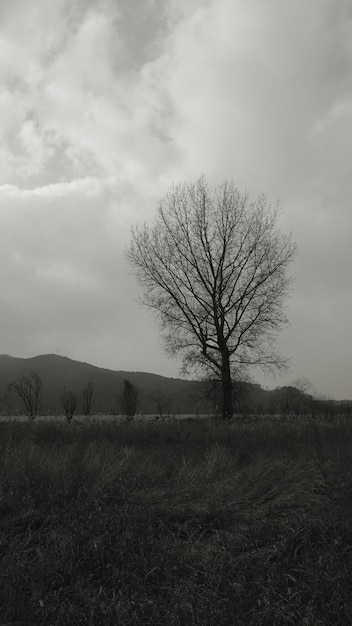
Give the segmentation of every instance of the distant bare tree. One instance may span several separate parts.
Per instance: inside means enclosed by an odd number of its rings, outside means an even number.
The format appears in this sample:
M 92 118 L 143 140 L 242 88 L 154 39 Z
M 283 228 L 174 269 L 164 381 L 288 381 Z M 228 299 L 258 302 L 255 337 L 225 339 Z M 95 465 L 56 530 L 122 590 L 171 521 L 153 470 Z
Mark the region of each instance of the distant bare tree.
M 312 394 L 313 388 L 310 382 L 307 378 L 301 378 L 295 380 L 292 385 L 279 388 L 275 391 L 278 401 L 278 412 L 285 418 L 288 416 L 301 416 L 311 412 L 312 402 L 314 399 Z
M 128 380 L 124 380 L 124 388 L 120 398 L 123 416 L 124 414 L 127 419 L 132 419 L 136 412 L 137 407 L 138 391 L 136 387 Z
M 206 400 L 212 407 L 213 416 L 217 418 L 222 415 L 222 408 L 223 396 L 221 386 L 221 380 L 213 377 L 209 377 L 203 380 L 202 395 L 198 400 Z M 243 418 L 247 413 L 247 399 L 248 391 L 246 385 L 246 381 L 239 378 L 235 378 L 232 382 L 233 402 L 233 409 L 235 413 L 242 414 Z
M 71 390 L 63 389 L 60 395 L 60 400 L 62 404 L 68 423 L 71 421 L 76 410 L 78 402 L 76 393 Z
M 37 416 L 42 395 L 42 381 L 38 374 L 35 372 L 28 377 L 24 376 L 18 381 L 10 384 L 8 388 L 19 396 L 23 403 L 27 412 L 29 419 L 34 420 Z
M 313 387 L 312 383 L 310 381 L 307 377 L 302 377 L 304 378 L 297 378 L 293 381 L 292 386 L 299 390 L 301 393 L 309 395 L 315 393 Z
M 152 396 L 151 396 L 154 401 L 156 405 L 157 411 L 157 419 L 164 417 L 169 417 L 171 412 L 172 406 L 172 402 L 170 398 L 164 394 L 160 390 L 156 390 L 158 391 L 153 392 Z
M 5 415 L 9 416 L 12 414 L 13 408 L 13 394 L 12 394 L 10 389 L 6 387 L 0 394 L 0 401 L 1 415 Z
M 237 379 L 233 382 L 233 386 L 234 404 L 236 413 L 241 414 L 243 418 L 246 418 L 249 412 L 249 394 L 248 381 Z
M 201 389 L 201 395 L 197 397 L 197 400 L 205 400 L 210 403 L 213 415 L 216 418 L 218 418 L 222 403 L 221 382 L 220 380 L 212 376 L 208 376 L 208 377 L 204 379 Z
M 243 372 L 252 366 L 273 370 L 284 367 L 286 362 L 279 354 L 275 346 L 277 332 L 288 324 L 284 306 L 292 278 L 286 274 L 296 250 L 290 235 L 281 234 L 278 225 L 279 209 L 271 207 L 263 196 L 249 204 L 247 194 L 241 194 L 232 183 L 225 182 L 214 190 L 209 187 L 203 176 L 197 182 L 172 187 L 160 202 L 154 226 L 134 227 L 126 256 L 143 290 L 142 304 L 156 312 L 164 335 L 166 349 L 171 355 L 182 354 L 185 372 L 199 368 L 209 370 L 222 382 L 222 417 L 229 420 L 233 414 L 233 379 L 236 368 Z
M 89 382 L 82 392 L 82 398 L 81 402 L 83 414 L 87 416 L 91 414 L 93 405 L 94 393 L 94 384 L 91 382 Z
M 287 418 L 287 417 L 297 413 L 297 404 L 300 398 L 300 394 L 299 390 L 292 386 L 284 386 L 277 389 L 276 391 L 278 398 L 278 412 L 283 418 Z

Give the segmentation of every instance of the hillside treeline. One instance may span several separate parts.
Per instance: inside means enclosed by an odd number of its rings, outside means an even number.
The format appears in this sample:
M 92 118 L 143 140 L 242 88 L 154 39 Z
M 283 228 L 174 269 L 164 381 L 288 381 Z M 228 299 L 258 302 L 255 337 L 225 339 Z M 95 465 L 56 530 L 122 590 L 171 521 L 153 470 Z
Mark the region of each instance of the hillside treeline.
M 293 386 L 285 386 L 270 390 L 263 389 L 259 384 L 235 381 L 233 392 L 234 396 L 235 416 L 243 418 L 271 416 L 279 416 L 284 419 L 296 417 L 317 417 L 330 419 L 341 416 L 352 417 L 352 400 L 338 401 L 316 397 Z M 154 383 L 154 387 L 147 387 L 142 374 L 126 373 L 130 378 L 137 393 L 136 413 L 140 415 L 153 415 L 157 417 L 169 417 L 188 414 L 221 417 L 221 391 L 219 381 L 181 381 L 159 377 Z M 114 389 L 88 381 L 84 387 L 73 380 L 71 385 L 65 387 L 67 393 L 74 395 L 76 399 L 75 412 L 78 415 L 86 413 L 84 409 L 84 394 L 89 384 L 93 389 L 93 397 L 89 413 L 95 415 L 103 414 L 116 415 L 125 414 L 123 403 L 123 381 L 118 380 Z M 64 413 L 62 388 L 58 386 L 56 390 L 51 386 L 46 390 L 45 379 L 42 386 L 42 395 L 39 405 L 38 415 L 59 415 Z M 0 392 L 0 413 L 3 416 L 27 414 L 22 400 L 14 391 L 11 385 L 5 385 Z M 136 376 L 140 378 L 139 385 Z

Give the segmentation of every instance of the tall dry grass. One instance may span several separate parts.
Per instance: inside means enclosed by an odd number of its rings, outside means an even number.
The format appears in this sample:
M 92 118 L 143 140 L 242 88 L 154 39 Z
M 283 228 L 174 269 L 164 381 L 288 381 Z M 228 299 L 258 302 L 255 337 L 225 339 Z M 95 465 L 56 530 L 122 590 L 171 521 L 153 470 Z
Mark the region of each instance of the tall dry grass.
M 67 625 L 72 624 L 111 625 L 122 624 L 215 625 L 352 624 L 352 514 L 352 427 L 347 421 L 335 424 L 298 422 L 290 424 L 275 420 L 228 426 L 205 420 L 156 424 L 99 422 L 88 424 L 22 423 L 0 424 L 0 622 L 26 618 L 36 624 Z

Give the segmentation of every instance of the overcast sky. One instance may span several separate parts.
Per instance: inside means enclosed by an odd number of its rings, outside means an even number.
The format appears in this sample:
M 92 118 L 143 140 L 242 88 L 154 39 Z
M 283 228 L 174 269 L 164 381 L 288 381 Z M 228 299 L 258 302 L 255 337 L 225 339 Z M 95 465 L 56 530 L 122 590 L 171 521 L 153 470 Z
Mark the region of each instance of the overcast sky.
M 352 256 L 352 7 L 349 0 L 111 0 L 0 0 L 0 236 L 0 352 L 23 357 L 54 352 L 111 369 L 147 371 L 177 377 L 178 363 L 164 356 L 156 321 L 136 303 L 139 290 L 122 256 L 132 224 L 152 220 L 158 199 L 172 182 L 195 180 L 203 172 L 212 184 L 230 178 L 254 199 L 260 192 L 283 205 L 281 225 L 298 242 L 298 255 L 292 271 L 296 278 L 288 310 L 291 327 L 280 335 L 280 351 L 291 359 L 291 371 L 280 377 L 256 379 L 271 388 L 306 376 L 318 392 L 332 398 L 352 398 L 351 268 Z

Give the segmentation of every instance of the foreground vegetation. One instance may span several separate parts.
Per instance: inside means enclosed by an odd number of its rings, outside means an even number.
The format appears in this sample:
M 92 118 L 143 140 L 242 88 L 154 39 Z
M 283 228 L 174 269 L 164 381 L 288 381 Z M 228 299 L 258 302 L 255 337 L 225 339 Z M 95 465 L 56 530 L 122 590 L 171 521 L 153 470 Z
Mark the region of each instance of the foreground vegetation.
M 85 424 L 33 423 L 0 423 L 1 460 L 0 541 L 0 622 L 23 619 L 45 625 L 89 624 L 94 625 L 220 625 L 352 624 L 352 425 L 347 420 L 335 423 L 301 421 L 289 424 L 275 420 L 227 425 L 208 420 L 164 423 L 95 423 Z

